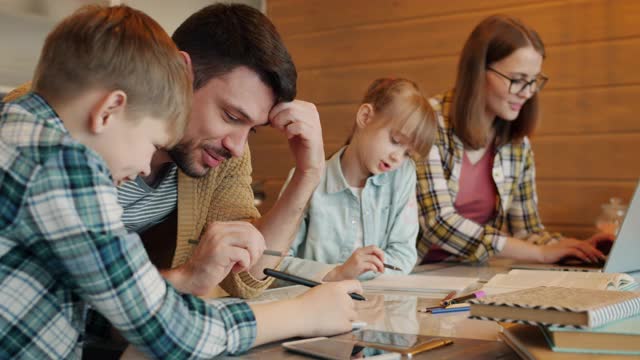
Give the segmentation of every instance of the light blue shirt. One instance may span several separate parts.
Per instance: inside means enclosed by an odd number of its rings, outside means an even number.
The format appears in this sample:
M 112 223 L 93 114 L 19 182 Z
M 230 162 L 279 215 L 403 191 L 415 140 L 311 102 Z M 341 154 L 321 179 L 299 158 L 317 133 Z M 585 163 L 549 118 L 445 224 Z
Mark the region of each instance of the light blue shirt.
M 341 148 L 327 163 L 325 172 L 306 209 L 295 239 L 289 251 L 290 257 L 285 258 L 282 265 L 284 270 L 298 275 L 320 280 L 334 267 L 343 263 L 350 257 L 356 247 L 358 228 L 362 228 L 364 246 L 375 245 L 382 249 L 385 255 L 385 263 L 399 267 L 408 274 L 416 264 L 417 254 L 415 246 L 419 227 L 416 197 L 416 170 L 412 160 L 406 160 L 401 167 L 393 171 L 371 176 L 367 180 L 359 198 L 349 186 L 341 169 L 340 158 L 345 148 Z M 370 272 L 361 275 L 360 280 L 372 278 L 374 274 Z M 385 273 L 392 273 L 396 271 L 385 269 Z M 292 170 L 285 188 L 293 174 Z

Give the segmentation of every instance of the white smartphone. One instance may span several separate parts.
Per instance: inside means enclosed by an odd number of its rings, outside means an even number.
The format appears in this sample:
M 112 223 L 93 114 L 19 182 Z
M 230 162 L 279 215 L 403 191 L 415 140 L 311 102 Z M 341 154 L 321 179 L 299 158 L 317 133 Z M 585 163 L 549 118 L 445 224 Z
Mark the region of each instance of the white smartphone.
M 402 354 L 397 352 L 359 345 L 356 342 L 350 341 L 330 339 L 326 337 L 313 338 L 282 343 L 282 345 L 286 350 L 302 354 L 315 356 L 322 359 L 337 360 L 363 359 L 380 360 L 397 360 L 401 359 Z

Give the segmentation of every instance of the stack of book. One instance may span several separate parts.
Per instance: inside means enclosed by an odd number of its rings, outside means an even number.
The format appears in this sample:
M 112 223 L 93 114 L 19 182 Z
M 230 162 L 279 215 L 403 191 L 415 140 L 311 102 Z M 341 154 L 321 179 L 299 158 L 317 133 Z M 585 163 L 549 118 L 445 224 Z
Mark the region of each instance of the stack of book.
M 575 329 L 564 327 L 554 326 L 542 328 L 543 332 L 553 351 L 566 352 L 591 353 L 625 354 L 628 355 L 640 355 L 640 316 L 636 316 L 626 319 L 615 321 L 606 325 L 589 329 Z
M 578 353 L 585 354 L 597 354 L 640 355 L 640 293 L 633 292 L 543 286 L 494 295 L 483 298 L 471 300 L 470 318 L 525 324 L 536 330 L 525 330 L 523 326 L 505 328 L 505 341 L 515 348 L 515 344 L 524 342 L 517 340 L 520 335 L 525 333 L 542 335 L 548 343 L 547 351 L 572 353 L 567 355 L 574 356 Z M 526 358 L 539 358 L 533 355 Z

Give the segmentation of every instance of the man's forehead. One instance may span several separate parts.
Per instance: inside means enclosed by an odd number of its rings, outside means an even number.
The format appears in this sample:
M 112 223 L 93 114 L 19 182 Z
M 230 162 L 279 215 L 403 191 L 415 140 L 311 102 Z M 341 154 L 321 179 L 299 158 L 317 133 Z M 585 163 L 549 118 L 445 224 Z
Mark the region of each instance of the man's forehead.
M 269 113 L 275 104 L 263 106 L 258 105 L 257 102 L 250 99 L 236 99 L 232 96 L 226 95 L 220 99 L 223 107 L 233 112 L 235 116 L 240 116 L 254 125 L 252 126 L 265 126 L 269 124 Z
M 275 105 L 275 97 L 272 89 L 263 82 L 255 72 L 245 67 L 239 67 L 227 73 L 211 79 L 203 88 L 197 91 L 204 90 L 208 92 L 210 96 L 219 101 L 221 105 L 232 109 L 249 120 L 257 126 L 268 124 L 268 114 Z

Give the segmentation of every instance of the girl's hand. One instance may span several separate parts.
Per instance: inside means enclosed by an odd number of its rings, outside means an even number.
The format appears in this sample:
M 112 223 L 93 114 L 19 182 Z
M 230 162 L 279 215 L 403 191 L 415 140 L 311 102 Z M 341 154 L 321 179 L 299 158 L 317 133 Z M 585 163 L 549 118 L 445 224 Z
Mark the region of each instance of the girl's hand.
M 368 271 L 373 271 L 381 273 L 384 272 L 384 252 L 374 244 L 366 247 L 360 248 L 353 252 L 353 254 L 349 257 L 345 263 L 335 268 L 324 277 L 323 281 L 335 281 L 355 279 L 362 274 Z

